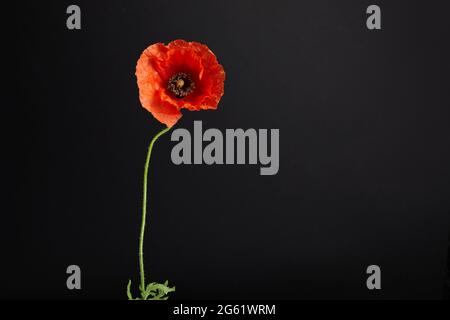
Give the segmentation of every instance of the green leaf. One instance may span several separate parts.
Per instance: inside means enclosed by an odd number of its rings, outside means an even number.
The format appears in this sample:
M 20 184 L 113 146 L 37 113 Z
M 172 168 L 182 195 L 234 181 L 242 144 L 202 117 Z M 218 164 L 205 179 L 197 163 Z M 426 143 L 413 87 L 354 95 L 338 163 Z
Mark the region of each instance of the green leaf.
M 163 284 L 157 283 L 155 282 L 148 284 L 145 292 L 146 292 L 147 297 L 150 297 L 150 300 L 167 300 L 168 296 L 167 296 L 170 292 L 174 292 L 175 291 L 175 287 L 169 287 L 168 285 L 168 281 L 167 281 Z
M 168 294 L 175 291 L 175 286 L 169 288 L 168 281 L 165 281 L 163 284 L 159 283 L 153 282 L 147 285 L 144 291 L 141 285 L 139 285 L 140 292 L 142 297 L 133 298 L 131 291 L 131 280 L 129 280 L 127 286 L 127 296 L 129 300 L 168 300 Z
M 131 280 L 129 280 L 127 287 L 127 296 L 129 300 L 134 300 L 131 293 Z

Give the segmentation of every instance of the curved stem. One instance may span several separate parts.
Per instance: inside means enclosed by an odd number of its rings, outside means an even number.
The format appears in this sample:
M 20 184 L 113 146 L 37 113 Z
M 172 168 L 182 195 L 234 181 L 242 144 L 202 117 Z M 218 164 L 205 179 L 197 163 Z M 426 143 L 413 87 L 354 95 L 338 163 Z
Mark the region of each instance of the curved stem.
M 141 292 L 145 291 L 145 282 L 144 261 L 143 249 L 144 243 L 145 227 L 146 223 L 147 203 L 147 183 L 148 169 L 151 155 L 154 143 L 158 140 L 159 136 L 160 137 L 171 129 L 170 127 L 167 127 L 154 136 L 149 145 L 146 160 L 144 169 L 143 188 L 142 216 L 141 227 L 140 231 L 139 244 L 139 254 L 140 276 L 140 286 Z

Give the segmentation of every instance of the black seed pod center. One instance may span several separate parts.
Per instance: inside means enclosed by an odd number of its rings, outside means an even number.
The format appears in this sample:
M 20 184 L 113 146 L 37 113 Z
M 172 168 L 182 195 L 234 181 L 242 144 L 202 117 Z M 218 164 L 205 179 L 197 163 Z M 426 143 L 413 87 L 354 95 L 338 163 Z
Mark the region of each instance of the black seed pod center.
M 175 97 L 180 98 L 180 99 L 185 97 L 193 92 L 195 88 L 195 83 L 189 75 L 185 73 L 181 72 L 174 75 L 170 78 L 168 82 L 167 89 L 174 94 Z

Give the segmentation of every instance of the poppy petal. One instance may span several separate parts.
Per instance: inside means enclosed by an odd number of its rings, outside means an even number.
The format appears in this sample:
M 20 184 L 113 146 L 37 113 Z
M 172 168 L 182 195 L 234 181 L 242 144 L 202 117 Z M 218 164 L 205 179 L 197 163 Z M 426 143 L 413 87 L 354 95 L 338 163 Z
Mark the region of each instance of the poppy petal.
M 224 92 L 225 73 L 223 67 L 219 64 L 215 55 L 208 47 L 197 42 L 188 42 L 184 40 L 175 40 L 166 45 L 159 43 L 154 44 L 145 49 L 138 61 L 136 69 L 136 73 L 140 96 L 140 100 L 143 107 L 152 113 L 157 120 L 169 126 L 173 126 L 181 117 L 180 109 L 184 108 L 193 111 L 209 109 L 217 109 L 218 104 Z M 168 89 L 168 80 L 181 73 L 190 75 L 196 88 L 190 87 L 185 96 L 178 96 L 179 90 L 176 95 Z

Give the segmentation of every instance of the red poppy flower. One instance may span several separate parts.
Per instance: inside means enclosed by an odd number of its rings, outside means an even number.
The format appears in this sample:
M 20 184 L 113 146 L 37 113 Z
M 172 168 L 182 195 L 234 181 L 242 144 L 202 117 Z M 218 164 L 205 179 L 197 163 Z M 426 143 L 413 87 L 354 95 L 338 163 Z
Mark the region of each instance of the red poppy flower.
M 222 66 L 218 62 L 213 52 L 206 46 L 196 42 L 187 42 L 183 40 L 175 40 L 167 45 L 157 43 L 150 46 L 142 53 L 137 63 L 136 74 L 140 100 L 143 107 L 150 112 L 159 121 L 171 128 L 182 116 L 180 109 L 184 108 L 193 111 L 209 109 L 216 109 L 219 102 L 224 92 L 225 73 Z

